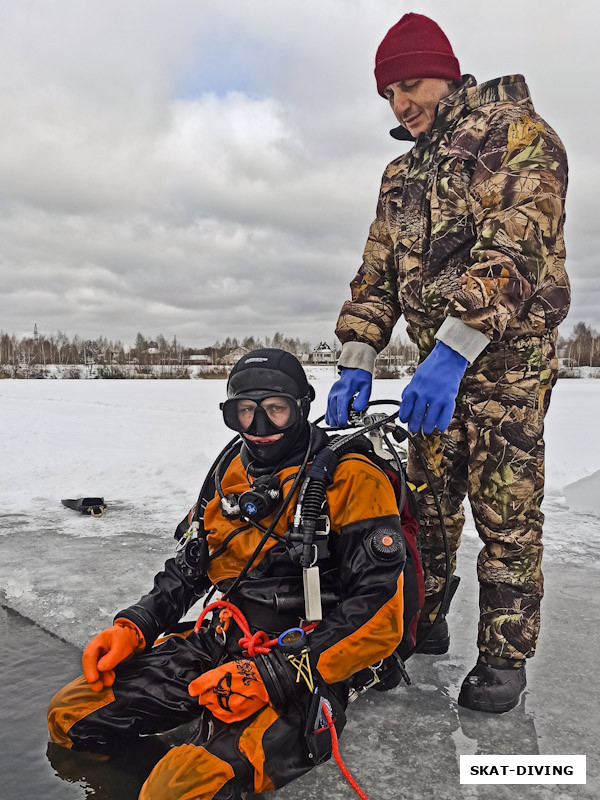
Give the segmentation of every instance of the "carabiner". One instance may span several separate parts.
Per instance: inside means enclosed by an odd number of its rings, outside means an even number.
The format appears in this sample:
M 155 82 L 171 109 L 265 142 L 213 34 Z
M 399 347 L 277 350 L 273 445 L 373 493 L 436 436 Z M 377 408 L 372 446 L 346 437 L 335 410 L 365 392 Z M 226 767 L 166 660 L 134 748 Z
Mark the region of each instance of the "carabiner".
M 295 647 L 302 642 L 305 636 L 305 631 L 299 627 L 295 627 L 286 630 L 280 634 L 277 641 L 278 641 L 279 646 L 285 649 Z

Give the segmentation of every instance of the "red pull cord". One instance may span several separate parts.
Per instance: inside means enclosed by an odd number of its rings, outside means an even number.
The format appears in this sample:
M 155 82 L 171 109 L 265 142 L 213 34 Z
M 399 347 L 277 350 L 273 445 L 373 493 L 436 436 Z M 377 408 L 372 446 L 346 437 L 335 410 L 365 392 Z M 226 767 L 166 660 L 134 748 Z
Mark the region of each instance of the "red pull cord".
M 269 640 L 267 634 L 263 631 L 258 631 L 254 634 L 251 634 L 248 622 L 242 612 L 233 604 L 228 601 L 222 600 L 218 600 L 208 605 L 200 614 L 194 628 L 194 632 L 198 633 L 204 619 L 208 612 L 217 609 L 227 609 L 231 614 L 234 620 L 242 631 L 244 635 L 239 640 L 239 644 L 242 649 L 246 650 L 249 656 L 253 657 L 257 654 L 267 654 L 273 646 L 277 645 L 278 641 L 277 638 Z M 308 632 L 316 628 L 317 622 L 303 627 L 304 632 Z
M 264 654 L 268 653 L 271 647 L 277 644 L 277 639 L 269 640 L 266 634 L 262 631 L 258 631 L 253 635 L 251 634 L 247 620 L 240 610 L 233 604 L 228 601 L 220 600 L 208 605 L 199 616 L 193 631 L 198 633 L 204 619 L 208 612 L 217 609 L 227 609 L 230 613 L 244 635 L 239 641 L 239 645 L 252 657 L 259 653 Z
M 352 776 L 342 759 L 339 749 L 337 733 L 331 716 L 325 702 L 322 702 L 321 709 L 327 722 L 331 737 L 332 743 L 332 749 L 334 757 L 339 768 L 345 778 L 355 792 L 363 800 L 369 800 L 368 796 L 363 791 Z

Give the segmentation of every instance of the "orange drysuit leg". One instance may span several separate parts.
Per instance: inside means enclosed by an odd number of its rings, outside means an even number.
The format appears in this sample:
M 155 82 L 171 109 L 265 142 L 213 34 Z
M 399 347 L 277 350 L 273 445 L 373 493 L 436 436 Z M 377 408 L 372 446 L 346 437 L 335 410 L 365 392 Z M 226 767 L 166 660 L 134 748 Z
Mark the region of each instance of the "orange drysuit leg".
M 186 640 L 174 638 L 118 666 L 115 684 L 99 693 L 93 692 L 81 676 L 58 692 L 51 702 L 48 717 L 51 739 L 60 745 L 80 751 L 100 753 L 126 753 L 132 737 L 169 730 L 191 721 L 192 727 L 186 744 L 171 749 L 156 765 L 145 782 L 141 796 L 145 800 L 223 800 L 241 797 L 241 792 L 258 792 L 280 787 L 308 772 L 316 763 L 309 755 L 306 734 L 311 696 L 302 692 L 281 715 L 268 706 L 247 719 L 230 725 L 213 720 L 208 729 L 202 717 L 203 710 L 187 690 L 190 681 L 202 671 L 203 643 L 194 634 Z M 345 721 L 346 689 L 341 683 L 329 692 L 337 729 L 340 734 Z M 329 732 L 325 729 L 326 747 L 330 747 Z
M 172 748 L 154 767 L 140 793 L 140 800 L 237 800 L 247 794 L 277 789 L 311 770 L 315 765 L 315 760 L 310 757 L 305 737 L 307 713 L 310 699 L 308 696 L 297 702 L 292 702 L 285 712 L 279 714 L 269 705 L 246 720 L 231 724 L 215 722 L 213 730 L 207 739 L 190 737 L 187 744 Z M 338 734 L 342 729 L 344 716 L 337 699 L 331 695 Z M 327 740 L 330 745 L 330 734 L 326 731 Z
M 242 797 L 241 792 L 257 792 L 274 789 L 274 785 L 265 768 L 264 734 L 279 717 L 272 707 L 268 706 L 247 720 L 229 725 L 221 724 L 217 733 L 213 734 L 205 744 L 185 744 L 171 749 L 155 766 L 142 788 L 139 800 L 216 800 Z
M 169 730 L 198 718 L 202 710 L 188 692 L 189 682 L 213 665 L 210 637 L 202 632 L 187 639 L 172 637 L 148 652 L 133 657 L 116 668 L 116 679 L 114 685 L 99 692 L 93 692 L 82 676 L 61 689 L 51 701 L 48 713 L 48 723 L 51 740 L 58 744 L 79 751 L 98 753 L 111 753 L 120 750 L 125 739 Z

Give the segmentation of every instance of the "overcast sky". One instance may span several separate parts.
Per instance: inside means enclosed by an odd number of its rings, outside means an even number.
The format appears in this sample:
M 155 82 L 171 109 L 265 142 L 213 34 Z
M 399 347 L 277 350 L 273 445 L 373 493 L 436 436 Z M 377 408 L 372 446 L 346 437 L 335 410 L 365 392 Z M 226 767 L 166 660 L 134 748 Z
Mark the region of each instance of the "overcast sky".
M 47 0 L 0 0 L 0 329 L 23 336 L 34 328 L 132 341 L 138 331 L 200 346 L 231 336 L 284 334 L 332 342 L 336 317 L 359 265 L 384 166 L 408 147 L 388 137 L 395 121 L 388 106 L 376 93 L 373 72 L 374 52 L 387 30 L 408 10 L 435 17 L 450 39 L 462 68 L 482 81 L 510 73 L 525 73 L 536 108 L 563 138 L 570 160 L 567 236 L 568 268 L 573 283 L 573 306 L 563 332 L 580 319 L 600 328 L 600 261 L 598 67 L 599 5 L 579 0 L 570 3 L 541 0 L 394 2 L 387 0 Z

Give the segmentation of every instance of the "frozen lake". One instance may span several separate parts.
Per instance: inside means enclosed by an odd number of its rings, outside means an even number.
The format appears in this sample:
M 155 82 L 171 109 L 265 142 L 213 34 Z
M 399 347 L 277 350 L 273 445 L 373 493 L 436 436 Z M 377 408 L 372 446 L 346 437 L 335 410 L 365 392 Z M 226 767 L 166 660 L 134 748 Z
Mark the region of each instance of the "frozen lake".
M 3 435 L 0 468 L 0 583 L 4 603 L 79 648 L 108 623 L 116 610 L 134 601 L 151 587 L 152 577 L 173 550 L 173 529 L 195 500 L 204 473 L 230 436 L 222 422 L 218 404 L 224 397 L 224 381 L 5 381 L 0 381 L 0 429 Z M 350 720 L 342 745 L 343 754 L 372 800 L 433 797 L 502 799 L 514 796 L 512 786 L 458 786 L 459 753 L 588 753 L 588 786 L 520 787 L 521 798 L 558 799 L 598 797 L 599 680 L 595 664 L 600 654 L 597 635 L 600 519 L 570 512 L 561 493 L 566 485 L 597 471 L 600 466 L 600 380 L 561 380 L 555 390 L 547 421 L 546 586 L 539 654 L 528 667 L 529 685 L 524 703 L 508 715 L 490 717 L 458 709 L 455 701 L 460 682 L 475 660 L 476 593 L 475 560 L 479 544 L 471 521 L 467 526 L 457 572 L 464 578 L 451 615 L 452 643 L 448 656 L 412 658 L 408 665 L 414 686 L 359 700 L 350 710 Z M 353 796 L 332 763 L 276 794 L 288 800 L 319 794 L 335 799 Z M 102 495 L 110 507 L 101 519 L 86 518 L 61 506 L 60 498 Z M 322 413 L 334 372 L 327 367 L 312 376 L 317 393 L 313 418 Z M 399 397 L 405 381 L 376 381 L 373 398 Z M 85 781 L 51 797 L 86 797 Z M 65 651 L 65 680 L 78 669 L 70 651 Z M 39 685 L 39 710 L 52 692 Z M 15 635 L 2 627 L 4 653 Z

